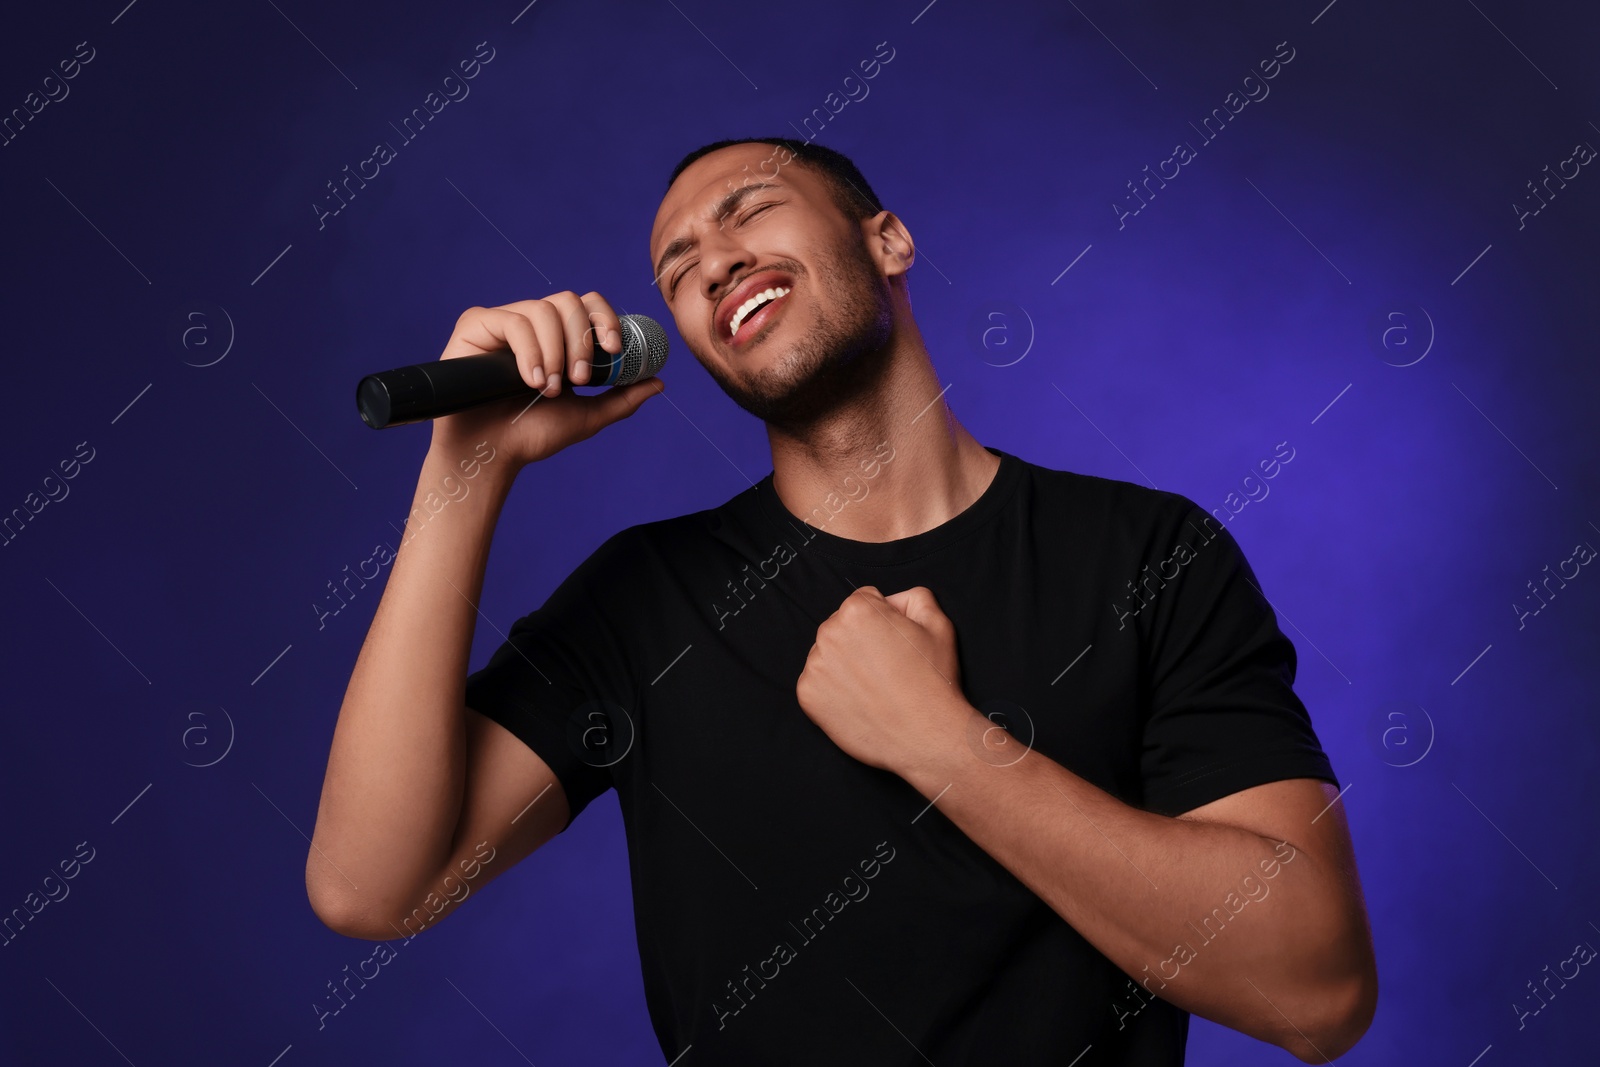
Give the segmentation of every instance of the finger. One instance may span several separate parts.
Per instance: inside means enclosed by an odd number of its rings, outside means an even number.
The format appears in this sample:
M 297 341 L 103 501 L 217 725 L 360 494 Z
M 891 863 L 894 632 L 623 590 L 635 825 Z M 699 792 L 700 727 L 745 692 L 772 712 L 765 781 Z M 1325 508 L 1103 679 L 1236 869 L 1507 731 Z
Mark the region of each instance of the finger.
M 589 318 L 594 328 L 604 350 L 614 355 L 622 351 L 622 341 L 620 327 L 620 317 L 605 298 L 593 291 L 582 296 L 582 301 L 589 314 Z
M 463 313 L 442 358 L 446 359 L 510 349 L 515 354 L 519 373 L 524 381 L 532 388 L 541 388 L 544 383 L 540 346 L 532 325 L 523 314 L 503 308 L 472 307 Z
M 576 293 L 564 291 L 546 298 L 547 302 L 559 311 L 564 342 L 565 356 L 561 370 L 567 380 L 574 383 L 580 383 L 588 380 L 593 348 L 593 329 L 590 323 L 587 309 Z
M 545 396 L 553 397 L 559 394 L 565 359 L 566 343 L 560 311 L 548 301 L 540 301 L 526 313 L 540 345 L 540 359 L 546 381 L 543 391 Z
M 888 595 L 885 598 L 886 602 L 893 606 L 903 614 L 908 614 L 908 604 L 910 597 L 910 590 L 906 590 Z
M 504 335 L 506 343 L 516 355 L 519 372 L 524 382 L 532 388 L 542 388 L 545 383 L 545 376 L 542 365 L 542 349 L 532 323 L 523 315 L 508 312 L 501 325 L 501 331 Z

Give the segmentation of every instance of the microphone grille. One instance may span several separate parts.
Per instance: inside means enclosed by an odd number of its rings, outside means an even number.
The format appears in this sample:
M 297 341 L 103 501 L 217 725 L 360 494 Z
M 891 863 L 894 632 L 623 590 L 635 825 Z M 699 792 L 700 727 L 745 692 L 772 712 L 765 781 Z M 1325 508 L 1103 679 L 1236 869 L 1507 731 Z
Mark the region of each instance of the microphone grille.
M 646 315 L 629 313 L 618 317 L 622 330 L 623 348 L 619 358 L 621 365 L 614 385 L 625 385 L 657 374 L 666 362 L 668 353 L 668 339 L 664 328 L 655 320 Z

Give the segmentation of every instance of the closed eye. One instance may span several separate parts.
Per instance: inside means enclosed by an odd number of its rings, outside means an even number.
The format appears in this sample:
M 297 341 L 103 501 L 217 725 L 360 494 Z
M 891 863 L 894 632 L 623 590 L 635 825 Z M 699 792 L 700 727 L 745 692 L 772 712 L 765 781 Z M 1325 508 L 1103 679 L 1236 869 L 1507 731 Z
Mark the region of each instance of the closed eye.
M 735 226 L 741 226 L 767 210 L 779 205 L 782 201 L 770 201 L 753 206 L 744 212 L 735 219 Z M 683 266 L 670 280 L 668 299 L 675 299 L 678 285 L 698 264 L 692 261 L 687 266 Z
M 684 267 L 673 276 L 670 285 L 669 299 L 675 298 L 679 284 L 698 264 L 692 261 L 688 266 Z

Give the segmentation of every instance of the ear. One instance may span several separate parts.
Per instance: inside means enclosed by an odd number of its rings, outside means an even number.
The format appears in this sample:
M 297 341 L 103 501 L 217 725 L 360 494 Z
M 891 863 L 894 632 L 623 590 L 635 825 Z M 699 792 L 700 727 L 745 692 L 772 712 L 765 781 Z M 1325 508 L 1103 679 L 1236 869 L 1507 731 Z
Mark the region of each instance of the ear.
M 885 276 L 893 277 L 905 274 L 911 267 L 915 257 L 914 241 L 902 221 L 890 211 L 884 210 L 872 218 L 863 220 L 861 224 L 868 251 Z

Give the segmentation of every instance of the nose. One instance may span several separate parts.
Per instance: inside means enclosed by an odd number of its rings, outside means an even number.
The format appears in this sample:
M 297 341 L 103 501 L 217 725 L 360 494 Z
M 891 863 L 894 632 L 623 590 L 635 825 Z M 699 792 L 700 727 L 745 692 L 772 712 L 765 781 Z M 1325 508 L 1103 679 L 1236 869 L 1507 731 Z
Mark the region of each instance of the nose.
M 701 253 L 701 288 L 704 296 L 713 301 L 720 298 L 731 286 L 734 278 L 747 271 L 753 262 L 753 257 L 741 243 L 724 230 L 703 239 Z

